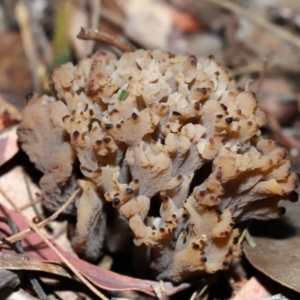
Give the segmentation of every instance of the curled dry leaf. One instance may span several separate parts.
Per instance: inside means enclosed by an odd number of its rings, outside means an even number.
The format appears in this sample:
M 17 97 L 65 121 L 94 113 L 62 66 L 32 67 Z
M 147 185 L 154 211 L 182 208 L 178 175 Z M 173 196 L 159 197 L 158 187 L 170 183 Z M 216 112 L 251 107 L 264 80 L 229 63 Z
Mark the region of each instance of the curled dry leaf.
M 155 296 L 152 286 L 158 282 L 147 280 L 142 280 L 118 274 L 111 271 L 102 269 L 77 258 L 71 254 L 56 246 L 59 250 L 83 275 L 97 286 L 105 290 L 114 291 L 119 291 L 134 290 L 143 292 L 150 295 Z M 26 255 L 34 261 L 24 263 L 24 269 L 29 269 L 40 268 L 51 273 L 64 276 L 68 276 L 68 273 L 63 271 L 61 267 L 57 266 L 51 266 L 51 263 L 61 265 L 61 263 L 57 256 L 49 249 L 39 236 L 33 233 L 22 241 Z M 14 220 L 14 221 L 20 231 L 28 227 L 18 214 L 0 205 L 0 216 Z M 183 284 L 175 286 L 169 282 L 164 283 L 166 294 L 169 296 L 178 292 L 190 286 L 189 284 Z M 0 232 L 7 235 L 8 231 L 5 224 L 0 223 Z M 12 265 L 9 267 L 9 261 L 0 263 L 0 270 L 3 265 L 3 267 L 13 268 Z M 36 261 L 43 261 L 47 264 L 41 265 Z M 6 249 L 7 252 L 10 249 Z
M 294 204 L 291 208 L 289 203 L 286 203 L 287 213 L 284 218 L 266 223 L 253 223 L 251 234 L 256 243 L 256 247 L 252 248 L 245 242 L 244 249 L 245 255 L 253 266 L 272 279 L 287 287 L 300 293 L 300 263 L 299 259 L 300 237 L 300 224 L 299 220 L 300 210 L 300 203 Z

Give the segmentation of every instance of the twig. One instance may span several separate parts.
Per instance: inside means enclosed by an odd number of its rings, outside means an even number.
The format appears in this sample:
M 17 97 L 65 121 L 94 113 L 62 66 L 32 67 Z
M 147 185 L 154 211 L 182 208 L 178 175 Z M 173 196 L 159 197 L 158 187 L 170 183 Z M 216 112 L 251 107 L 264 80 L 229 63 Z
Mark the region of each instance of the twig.
M 2 195 L 23 219 L 40 237 L 58 256 L 65 264 L 82 282 L 84 284 L 101 299 L 104 300 L 110 300 L 94 287 L 77 269 L 63 256 L 49 240 L 43 232 L 21 211 L 19 209 L 12 200 L 8 197 L 4 191 L 0 188 L 0 192 Z
M 27 191 L 31 206 L 33 209 L 36 215 L 40 220 L 44 220 L 45 218 L 38 210 L 34 202 L 33 198 L 29 184 L 28 180 L 27 175 L 23 169 L 23 174 L 26 187 Z
M 85 40 L 91 40 L 103 42 L 107 43 L 114 46 L 123 52 L 132 52 L 134 51 L 132 47 L 128 44 L 122 41 L 116 37 L 104 32 L 100 31 L 97 29 L 89 29 L 81 28 L 81 30 L 77 36 L 77 38 Z
M 261 71 L 257 86 L 256 91 L 257 96 L 258 94 L 259 93 L 265 77 L 266 72 L 268 65 L 269 60 L 269 56 L 267 55 L 264 59 L 263 67 Z
M 66 207 L 72 202 L 79 192 L 80 190 L 78 189 L 76 190 L 75 190 L 66 202 L 54 213 L 49 217 L 36 225 L 38 228 L 42 228 L 48 224 L 50 222 L 56 219 L 61 212 L 63 212 Z M 6 241 L 13 243 L 23 239 L 27 236 L 34 232 L 33 231 L 31 228 L 28 228 L 14 235 L 7 238 L 6 237 Z M 0 241 L 0 245 L 4 244 L 2 243 L 4 242 Z M 21 211 L 21 209 L 19 208 L 17 209 Z
M 278 26 L 274 25 L 258 15 L 251 12 L 251 11 L 247 10 L 240 6 L 230 1 L 226 0 L 205 0 L 212 3 L 213 3 L 231 11 L 236 14 L 240 15 L 247 18 L 258 25 L 268 30 L 282 39 L 287 41 L 295 45 L 299 48 L 300 48 L 300 39 L 296 35 L 292 34 L 286 30 L 283 29 Z

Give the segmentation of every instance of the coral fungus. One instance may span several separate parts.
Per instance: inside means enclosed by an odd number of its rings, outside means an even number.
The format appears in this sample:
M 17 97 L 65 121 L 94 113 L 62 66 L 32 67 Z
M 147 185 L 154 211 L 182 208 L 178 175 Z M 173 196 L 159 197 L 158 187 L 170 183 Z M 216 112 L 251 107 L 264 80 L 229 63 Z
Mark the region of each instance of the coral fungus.
M 291 164 L 285 150 L 272 141 L 259 137 L 257 133 L 266 120 L 254 94 L 247 92 L 239 92 L 224 70 L 215 62 L 213 57 L 198 59 L 194 56 L 175 55 L 158 50 L 151 51 L 140 50 L 123 54 L 120 59 L 108 51 L 97 52 L 90 58 L 85 58 L 75 66 L 70 63 L 57 67 L 52 74 L 53 86 L 53 97 L 35 94 L 24 109 L 19 132 L 19 138 L 23 148 L 37 168 L 45 173 L 40 182 L 45 207 L 55 211 L 79 184 L 83 194 L 64 212 L 77 216 L 76 229 L 71 241 L 76 252 L 92 260 L 97 259 L 101 254 L 105 239 L 107 247 L 117 248 L 129 227 L 137 246 L 144 244 L 152 250 L 150 264 L 159 279 L 169 279 L 178 283 L 202 272 L 212 273 L 228 268 L 232 258 L 240 254 L 240 247 L 236 242 L 239 235 L 236 223 L 251 218 L 266 219 L 278 217 L 282 212 L 277 202 L 288 198 L 298 184 L 298 176 L 291 172 Z

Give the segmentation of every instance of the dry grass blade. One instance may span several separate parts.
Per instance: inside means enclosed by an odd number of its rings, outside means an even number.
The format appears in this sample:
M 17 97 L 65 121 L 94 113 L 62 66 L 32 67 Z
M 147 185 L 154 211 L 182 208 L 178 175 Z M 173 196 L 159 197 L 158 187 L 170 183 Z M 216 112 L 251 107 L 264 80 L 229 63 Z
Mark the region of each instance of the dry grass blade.
M 49 217 L 36 225 L 38 229 L 39 228 L 42 228 L 46 226 L 49 223 L 54 220 L 58 217 L 60 213 L 62 213 L 69 204 L 73 201 L 80 190 L 78 189 L 76 190 L 75 190 L 66 202 L 61 206 L 59 210 L 58 210 Z M 18 241 L 23 239 L 32 233 L 33 233 L 33 230 L 30 228 L 27 229 L 22 231 L 18 233 L 7 238 L 6 241 L 11 242 L 9 243 L 14 243 Z M 0 241 L 0 245 L 4 244 L 2 243 L 4 242 Z M 22 209 L 19 208 L 20 212 Z
M 15 11 L 16 17 L 20 28 L 23 44 L 24 49 L 30 66 L 31 66 L 31 74 L 33 82 L 34 90 L 39 91 L 41 87 L 41 83 L 37 71 L 39 64 L 38 60 L 38 56 L 34 47 L 34 44 L 30 20 L 30 15 L 29 11 L 24 2 L 18 2 L 16 6 Z
M 63 256 L 49 240 L 45 235 L 43 232 L 41 232 L 39 228 L 29 219 L 27 217 L 15 204 L 6 194 L 0 187 L 0 192 L 2 195 L 23 219 L 40 237 L 58 256 L 66 265 L 82 282 L 84 284 L 96 295 L 101 299 L 104 300 L 110 300 L 94 287 L 77 269 Z
M 224 8 L 229 10 L 234 13 L 242 16 L 250 20 L 260 26 L 268 30 L 282 39 L 287 41 L 295 45 L 300 48 L 300 38 L 299 38 L 293 34 L 284 29 L 282 29 L 278 26 L 274 25 L 263 18 L 257 15 L 230 1 L 226 0 L 206 0 L 212 3 L 216 4 Z
M 65 269 L 65 268 L 59 265 L 37 261 L 33 261 L 25 259 L 9 259 L 5 258 L 7 259 L 1 259 L 0 262 L 0 270 L 8 269 L 9 270 L 23 270 L 40 271 L 48 273 L 65 277 L 69 278 L 73 278 Z
M 81 28 L 81 30 L 77 36 L 77 38 L 85 40 L 92 40 L 97 41 L 104 42 L 116 47 L 117 48 L 121 51 L 124 52 L 132 52 L 134 51 L 132 47 L 128 44 L 113 36 L 107 33 L 99 31 L 98 29 L 89 29 Z

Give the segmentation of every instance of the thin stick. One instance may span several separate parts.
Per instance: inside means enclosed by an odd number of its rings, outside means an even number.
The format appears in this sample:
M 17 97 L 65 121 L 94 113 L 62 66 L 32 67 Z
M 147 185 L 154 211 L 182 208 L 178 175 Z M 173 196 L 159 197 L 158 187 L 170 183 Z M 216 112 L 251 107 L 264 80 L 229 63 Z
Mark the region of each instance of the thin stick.
M 36 215 L 40 220 L 44 220 L 45 218 L 45 216 L 41 214 L 34 203 L 33 197 L 31 191 L 29 184 L 27 175 L 23 169 L 23 174 L 26 187 L 29 199 L 32 207 Z
M 132 47 L 128 44 L 122 41 L 118 38 L 114 36 L 104 32 L 100 31 L 97 29 L 89 29 L 81 28 L 81 30 L 77 36 L 77 38 L 85 40 L 91 40 L 103 42 L 107 43 L 114 46 L 123 52 L 132 52 L 134 51 Z
M 38 228 L 42 228 L 48 224 L 50 222 L 56 219 L 60 213 L 64 211 L 64 210 L 75 198 L 80 190 L 78 189 L 76 190 L 75 190 L 66 202 L 54 213 L 49 217 L 36 225 Z M 32 233 L 33 233 L 33 229 L 29 228 L 7 238 L 6 239 L 7 242 L 13 243 L 23 239 Z M 4 244 L 2 243 L 4 242 L 0 241 L 0 245 Z M 21 211 L 21 209 L 19 208 L 17 209 Z
M 8 196 L 0 187 L 0 192 L 2 195 L 23 219 L 41 238 L 58 256 L 65 264 L 82 282 L 84 284 L 101 299 L 104 300 L 110 300 L 94 287 L 77 269 L 63 256 L 49 240 L 43 232 L 22 212 Z
M 230 1 L 226 0 L 205 0 L 212 3 L 213 3 L 229 10 L 236 14 L 240 15 L 247 18 L 258 25 L 268 30 L 275 35 L 276 35 L 282 39 L 287 41 L 295 45 L 299 48 L 300 48 L 300 40 L 296 35 L 292 34 L 286 30 L 283 29 L 278 26 L 274 25 L 258 15 L 253 13 L 234 3 Z
M 261 71 L 257 87 L 256 92 L 257 96 L 260 91 L 265 77 L 265 76 L 268 65 L 269 60 L 269 56 L 267 55 L 264 59 L 263 67 Z

